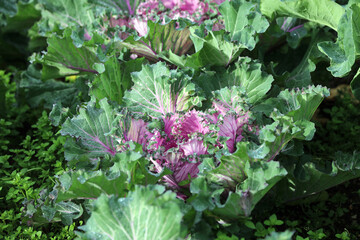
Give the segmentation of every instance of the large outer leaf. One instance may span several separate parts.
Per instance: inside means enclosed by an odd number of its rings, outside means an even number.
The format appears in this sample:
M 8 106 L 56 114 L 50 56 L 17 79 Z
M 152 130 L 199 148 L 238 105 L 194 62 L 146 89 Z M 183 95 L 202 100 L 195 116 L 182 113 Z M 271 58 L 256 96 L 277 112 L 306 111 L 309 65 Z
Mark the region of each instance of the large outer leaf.
M 269 24 L 264 16 L 258 11 L 258 7 L 256 3 L 249 2 L 244 0 L 236 0 L 232 1 L 225 1 L 220 5 L 219 10 L 224 18 L 225 22 L 225 30 L 230 32 L 230 40 L 238 42 L 244 47 L 250 50 L 254 48 L 258 40 L 258 34 L 264 32 L 268 28 Z
M 132 112 L 147 113 L 154 117 L 164 116 L 168 113 L 174 113 L 177 111 L 185 111 L 195 106 L 201 106 L 201 97 L 195 95 L 197 91 L 195 84 L 191 83 L 189 77 L 184 74 L 169 70 L 164 63 L 159 62 L 159 63 L 152 65 L 143 65 L 142 71 L 131 74 L 134 84 L 131 90 L 125 93 L 124 101 Z
M 67 28 L 64 32 L 62 39 L 55 35 L 49 38 L 48 39 L 48 45 L 47 54 L 43 57 L 42 61 L 44 66 L 42 71 L 43 79 L 57 78 L 69 75 L 75 75 L 81 73 L 90 73 L 97 74 L 98 72 L 96 69 L 96 64 L 100 62 L 93 51 L 87 47 L 83 46 L 79 48 L 75 46 L 71 37 L 72 30 Z
M 195 42 L 200 42 L 200 44 L 195 44 L 196 52 L 195 54 L 190 56 L 186 61 L 185 66 L 190 67 L 198 68 L 206 66 L 227 66 L 235 59 L 236 59 L 244 48 L 227 41 L 224 38 L 225 33 L 223 30 L 214 32 L 210 31 L 207 36 L 202 38 L 197 33 L 203 29 L 193 27 L 189 30 L 191 30 L 191 39 Z
M 225 34 L 225 30 L 215 31 L 216 32 L 208 31 L 208 35 L 205 35 L 206 31 L 204 25 L 200 26 L 194 26 L 190 27 L 190 37 L 194 44 L 195 49 L 195 53 L 191 55 L 183 56 L 177 55 L 170 51 L 167 55 L 163 54 L 160 56 L 164 59 L 182 68 L 187 67 L 198 69 L 203 67 L 218 66 L 227 66 L 234 60 L 238 57 L 244 48 L 238 45 L 228 41 L 224 39 Z
M 70 161 L 70 160 L 77 159 L 84 155 L 91 158 L 103 157 L 106 155 L 115 155 L 116 149 L 114 141 L 112 137 L 108 135 L 116 125 L 116 116 L 112 107 L 107 103 L 107 99 L 104 99 L 99 102 L 100 110 L 94 106 L 94 102 L 89 102 L 87 106 L 79 110 L 79 115 L 71 119 L 67 119 L 63 125 L 61 132 L 62 135 L 69 135 L 77 139 L 77 141 L 70 141 L 68 145 L 66 145 L 65 158 Z
M 122 99 L 126 90 L 130 88 L 132 84 L 131 77 L 131 73 L 136 71 L 140 71 L 143 59 L 139 58 L 135 60 L 131 60 L 124 63 L 120 63 L 115 56 L 109 59 L 105 64 L 105 72 L 96 76 L 93 82 L 91 91 L 94 96 L 98 99 L 106 98 L 119 104 L 121 104 L 123 99 Z
M 167 192 L 163 193 L 164 188 L 159 186 L 150 186 L 146 188 L 142 187 L 138 187 L 125 198 L 118 198 L 113 196 L 109 198 L 105 195 L 101 195 L 95 203 L 94 209 L 85 226 L 80 228 L 86 232 L 82 235 L 87 239 L 115 240 L 152 239 L 163 240 L 178 239 L 180 236 L 180 231 L 182 215 L 174 193 Z
M 320 192 L 352 179 L 360 177 L 360 155 L 357 151 L 352 154 L 342 153 L 338 152 L 334 157 L 335 160 L 329 166 L 325 167 L 312 162 L 303 163 L 301 160 L 297 159 L 292 163 L 288 165 L 289 159 L 285 159 L 284 164 L 289 173 L 288 177 L 279 183 L 274 189 L 274 197 L 281 203 L 295 201 L 300 199 Z
M 338 4 L 331 0 L 301 0 L 297 1 L 291 0 L 261 0 L 260 8 L 262 13 L 267 16 L 272 18 L 282 16 L 286 16 L 300 18 L 308 20 L 323 25 L 330 27 L 335 30 L 337 30 L 340 19 L 345 12 L 342 6 Z
M 250 58 L 240 58 L 240 60 L 236 63 L 234 67 L 230 68 L 225 72 L 207 73 L 202 75 L 195 80 L 199 85 L 207 94 L 208 98 L 212 96 L 212 91 L 219 90 L 224 87 L 238 86 L 243 88 L 247 97 L 247 101 L 252 104 L 259 102 L 271 88 L 271 84 L 274 80 L 272 76 L 262 71 L 261 70 L 261 64 L 259 63 L 252 62 Z
M 281 92 L 277 97 L 287 104 L 282 106 L 277 106 L 280 111 L 293 118 L 295 121 L 300 120 L 310 120 L 318 107 L 324 98 L 330 95 L 329 91 L 327 88 L 319 86 L 309 86 L 309 87 L 301 89 L 285 90 Z
M 189 39 L 190 32 L 187 26 L 179 30 L 176 29 L 176 22 L 172 21 L 164 25 L 150 21 L 148 21 L 148 32 L 146 36 L 136 40 L 134 36 L 131 36 L 122 42 L 119 42 L 120 45 L 129 49 L 134 53 L 140 56 L 143 56 L 151 60 L 156 60 L 159 58 L 159 54 L 164 54 L 168 51 L 180 56 L 186 54 L 193 44 L 190 38 Z
M 75 109 L 78 104 L 83 100 L 80 95 L 86 97 L 88 88 L 83 79 L 79 78 L 73 83 L 66 83 L 62 81 L 57 81 L 53 79 L 50 79 L 46 81 L 41 81 L 41 72 L 36 69 L 34 65 L 30 65 L 26 71 L 21 74 L 21 79 L 19 83 L 18 93 L 17 100 L 25 104 L 28 104 L 32 107 L 44 106 L 46 109 L 51 109 L 55 103 L 60 104 L 65 107 L 70 107 Z
M 60 176 L 61 187 L 56 200 L 58 202 L 70 200 L 75 199 L 96 199 L 102 194 L 110 195 L 114 194 L 117 196 L 124 196 L 126 192 L 124 191 L 128 185 L 126 183 L 128 175 L 124 174 L 120 174 L 117 178 L 111 179 L 107 178 L 101 170 L 92 172 L 86 172 L 81 170 L 77 170 L 79 171 L 65 173 Z
M 79 26 L 88 28 L 91 28 L 95 21 L 93 14 L 89 5 L 86 0 L 60 0 L 56 1 L 48 0 L 39 0 L 40 4 L 39 7 L 42 13 L 42 19 L 38 24 L 41 34 L 45 34 L 49 31 L 54 31 L 58 26 L 61 30 L 71 26 Z
M 240 142 L 236 144 L 237 151 L 231 154 L 222 156 L 220 162 L 221 160 L 220 166 L 216 167 L 213 167 L 213 170 L 209 171 L 207 177 L 208 179 L 221 185 L 227 187 L 234 189 L 236 188 L 236 185 L 242 182 L 247 178 L 247 174 L 244 169 L 247 162 L 253 162 L 253 158 L 249 157 L 248 152 L 248 148 L 249 142 Z
M 318 46 L 321 52 L 328 56 L 330 60 L 330 67 L 327 69 L 336 77 L 341 77 L 345 75 L 352 70 L 351 69 L 355 61 L 356 56 L 360 54 L 360 44 L 359 40 L 360 36 L 359 15 L 360 17 L 360 4 L 354 4 L 347 8 L 345 13 L 340 20 L 338 30 L 338 38 L 336 43 L 330 42 L 328 41 L 319 43 Z
M 294 90 L 285 90 L 279 93 L 278 98 L 269 99 L 254 109 L 257 111 L 262 111 L 266 114 L 270 114 L 270 116 L 274 121 L 273 123 L 262 127 L 259 137 L 264 144 L 271 150 L 265 159 L 269 160 L 273 160 L 291 139 L 311 140 L 315 132 L 315 125 L 310 120 L 318 106 L 319 106 L 324 97 L 329 95 L 329 92 L 327 88 L 310 86 L 310 88 Z
M 287 172 L 284 168 L 280 167 L 279 162 L 271 161 L 273 162 L 256 162 L 251 164 L 248 162 L 245 163 L 244 171 L 248 177 L 238 188 L 235 193 L 231 191 L 226 201 L 223 205 L 218 202 L 217 207 L 213 210 L 216 215 L 224 219 L 229 220 L 234 220 L 245 217 L 250 215 L 255 206 L 276 183 L 286 176 Z

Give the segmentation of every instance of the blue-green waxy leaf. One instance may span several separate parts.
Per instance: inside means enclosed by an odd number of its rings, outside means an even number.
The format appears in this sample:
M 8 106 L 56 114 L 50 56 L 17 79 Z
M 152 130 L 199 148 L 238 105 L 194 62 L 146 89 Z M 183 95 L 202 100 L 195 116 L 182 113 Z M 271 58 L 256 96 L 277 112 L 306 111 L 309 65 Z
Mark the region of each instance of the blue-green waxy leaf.
M 231 41 L 237 42 L 242 46 L 250 50 L 254 48 L 258 40 L 258 34 L 264 32 L 269 26 L 269 24 L 264 16 L 263 17 L 258 9 L 258 5 L 254 3 L 243 0 L 236 0 L 234 1 L 226 1 L 221 4 L 219 10 L 224 17 L 225 25 L 225 30 L 231 33 L 229 37 Z
M 141 113 L 146 113 L 154 117 L 164 116 L 168 113 L 174 113 L 177 111 L 185 111 L 195 106 L 201 106 L 202 97 L 196 95 L 198 91 L 195 84 L 190 82 L 190 77 L 182 73 L 180 73 L 174 70 L 169 70 L 164 63 L 159 62 L 159 63 L 152 65 L 143 65 L 142 70 L 139 72 L 132 73 L 132 78 L 134 85 L 131 90 L 125 93 L 124 101 L 126 105 L 131 111 Z
M 261 0 L 260 8 L 262 13 L 270 18 L 274 18 L 282 16 L 286 16 L 299 18 L 314 22 L 323 25 L 330 27 L 335 30 L 337 30 L 340 19 L 345 12 L 343 7 L 333 1 L 329 0 L 315 0 L 317 1 L 309 0 L 296 1 L 290 0 Z
M 82 73 L 87 73 L 98 74 L 99 66 L 95 63 L 100 63 L 94 51 L 89 48 L 85 46 L 78 48 L 74 45 L 73 41 L 70 36 L 71 32 L 71 29 L 66 29 L 62 38 L 60 38 L 55 35 L 49 38 L 48 39 L 48 45 L 47 54 L 43 57 L 42 61 L 43 63 L 42 78 L 45 79 L 63 77 L 69 75 L 76 75 Z
M 178 202 L 174 193 L 168 192 L 163 193 L 165 187 L 155 186 L 141 187 L 137 186 L 134 191 L 129 193 L 126 198 L 118 198 L 114 196 L 108 197 L 102 194 L 95 203 L 93 211 L 85 226 L 80 228 L 86 233 L 81 234 L 83 238 L 98 240 L 118 240 L 147 239 L 170 240 L 175 240 L 181 237 L 180 233 L 182 216 Z
M 96 76 L 92 84 L 91 92 L 98 100 L 105 98 L 109 99 L 111 101 L 121 104 L 123 100 L 124 92 L 130 88 L 132 83 L 131 78 L 131 72 L 140 71 L 142 65 L 143 59 L 139 58 L 135 60 L 131 60 L 124 63 L 119 62 L 116 57 L 111 57 L 105 64 L 105 72 Z
M 107 155 L 115 156 L 116 152 L 116 148 L 114 140 L 109 134 L 117 124 L 116 115 L 113 108 L 108 104 L 107 99 L 104 99 L 99 102 L 100 108 L 96 108 L 93 102 L 89 102 L 87 106 L 79 109 L 79 115 L 71 119 L 67 119 L 63 125 L 61 132 L 62 135 L 68 135 L 76 139 L 76 141 L 68 141 L 70 145 L 65 146 L 65 158 L 69 161 L 76 159 L 80 159 L 82 155 L 91 158 L 104 157 Z

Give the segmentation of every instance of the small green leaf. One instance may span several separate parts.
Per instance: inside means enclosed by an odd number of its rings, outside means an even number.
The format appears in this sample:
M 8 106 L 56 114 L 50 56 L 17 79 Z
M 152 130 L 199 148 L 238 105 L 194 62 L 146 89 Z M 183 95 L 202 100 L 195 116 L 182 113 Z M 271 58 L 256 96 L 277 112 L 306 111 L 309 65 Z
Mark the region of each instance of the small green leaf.
M 92 68 L 100 74 L 104 72 L 105 71 L 105 67 L 103 63 L 94 63 L 92 67 Z

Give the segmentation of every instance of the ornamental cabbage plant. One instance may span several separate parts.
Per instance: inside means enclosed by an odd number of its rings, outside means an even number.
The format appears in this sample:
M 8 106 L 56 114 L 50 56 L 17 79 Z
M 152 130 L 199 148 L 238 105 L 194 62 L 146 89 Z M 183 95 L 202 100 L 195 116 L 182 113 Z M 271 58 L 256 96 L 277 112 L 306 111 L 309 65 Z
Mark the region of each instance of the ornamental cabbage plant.
M 256 206 L 265 197 L 272 197 L 281 203 L 317 192 L 358 174 L 356 167 L 344 170 L 335 164 L 331 171 L 324 173 L 313 166 L 294 160 L 304 154 L 302 142 L 311 140 L 315 133 L 315 125 L 311 120 L 322 100 L 330 94 L 327 88 L 313 83 L 312 76 L 318 62 L 332 56 L 327 47 L 335 43 L 319 42 L 328 37 L 329 31 L 317 38 L 317 23 L 339 31 L 338 47 L 342 48 L 342 24 L 348 20 L 342 14 L 349 16 L 357 11 L 356 2 L 345 10 L 332 0 L 330 5 L 340 22 L 336 23 L 320 10 L 302 14 L 301 8 L 292 1 L 235 0 L 231 1 L 171 0 L 156 1 L 116 0 L 62 0 L 58 2 L 38 0 L 38 8 L 43 18 L 31 29 L 32 40 L 46 39 L 46 51 L 32 55 L 30 68 L 22 74 L 21 85 L 29 100 L 53 106 L 50 117 L 54 124 L 61 126 L 60 134 L 68 137 L 64 147 L 68 171 L 58 176 L 54 189 L 43 191 L 37 203 L 27 203 L 25 219 L 37 225 L 59 220 L 68 224 L 81 217 L 86 223 L 78 229 L 78 236 L 85 239 L 215 239 L 218 232 L 242 238 L 240 231 Z M 281 55 L 284 50 L 301 52 L 302 56 L 290 61 Z M 55 101 L 49 101 L 48 92 L 61 93 Z M 331 61 L 330 72 L 338 74 L 337 64 Z M 325 184 L 331 176 L 335 176 L 334 184 Z M 274 53 L 273 49 L 284 44 L 285 48 Z M 46 95 L 33 89 L 47 88 Z M 302 184 L 304 179 L 310 179 L 310 184 Z M 45 83 L 58 83 L 52 87 Z M 351 177 L 348 171 L 355 171 Z

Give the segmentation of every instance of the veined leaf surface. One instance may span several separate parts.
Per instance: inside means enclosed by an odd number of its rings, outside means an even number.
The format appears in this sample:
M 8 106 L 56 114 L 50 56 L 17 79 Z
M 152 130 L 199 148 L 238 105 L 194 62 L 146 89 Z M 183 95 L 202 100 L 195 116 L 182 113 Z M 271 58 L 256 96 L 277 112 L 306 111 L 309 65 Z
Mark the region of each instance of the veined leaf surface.
M 94 209 L 91 216 L 84 227 L 80 228 L 85 231 L 84 237 L 87 238 L 102 240 L 131 240 L 135 239 L 164 240 L 174 240 L 180 238 L 180 230 L 182 215 L 174 193 L 167 192 L 163 193 L 165 187 L 155 186 L 142 187 L 137 186 L 133 192 L 130 192 L 126 198 L 118 198 L 114 196 L 109 198 L 105 195 L 101 195 L 95 203 Z
M 143 65 L 142 71 L 133 73 L 132 77 L 134 84 L 133 88 L 129 91 L 125 93 L 125 102 L 131 111 L 139 113 L 146 113 L 154 117 L 164 116 L 168 113 L 174 113 L 177 111 L 185 111 L 195 106 L 201 106 L 202 97 L 196 96 L 197 92 L 195 84 L 190 82 L 190 77 L 183 73 L 178 72 L 174 70 L 169 70 L 164 63 L 159 62 L 159 63 L 152 65 Z
M 84 155 L 90 158 L 104 157 L 106 155 L 110 155 L 114 156 L 116 152 L 116 149 L 114 141 L 112 137 L 108 135 L 116 125 L 116 116 L 114 113 L 114 109 L 107 103 L 107 99 L 104 99 L 99 102 L 100 109 L 96 108 L 93 102 L 88 103 L 87 107 L 79 109 L 79 115 L 71 119 L 67 119 L 63 125 L 61 132 L 62 135 L 69 135 L 77 139 L 77 141 L 71 141 L 71 147 L 68 147 L 68 151 L 65 151 L 65 156 L 67 160 L 71 160 L 75 158 L 79 158 Z

